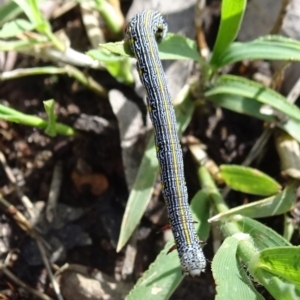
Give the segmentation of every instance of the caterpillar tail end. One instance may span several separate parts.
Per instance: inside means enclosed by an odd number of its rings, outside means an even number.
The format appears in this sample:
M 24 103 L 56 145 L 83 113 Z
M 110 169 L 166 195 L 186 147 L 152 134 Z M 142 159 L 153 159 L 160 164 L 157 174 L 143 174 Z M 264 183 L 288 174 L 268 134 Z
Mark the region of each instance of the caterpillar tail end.
M 189 245 L 188 249 L 185 250 L 180 257 L 181 264 L 182 270 L 185 275 L 189 275 L 193 277 L 195 276 L 199 276 L 202 274 L 201 273 L 205 272 L 206 264 L 206 260 L 201 247 L 199 244 L 196 248 L 191 247 L 191 245 Z
M 205 269 L 201 269 L 199 268 L 197 269 L 189 270 L 189 272 L 184 274 L 187 275 L 194 277 L 197 276 L 200 276 L 203 271 L 204 273 Z

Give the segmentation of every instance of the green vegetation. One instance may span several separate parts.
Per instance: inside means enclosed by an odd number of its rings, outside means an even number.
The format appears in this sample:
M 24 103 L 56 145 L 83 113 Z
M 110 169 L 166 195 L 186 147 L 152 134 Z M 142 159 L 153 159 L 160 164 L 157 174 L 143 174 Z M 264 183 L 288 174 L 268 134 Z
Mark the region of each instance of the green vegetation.
M 246 166 L 224 165 L 220 167 L 220 176 L 229 188 L 246 193 L 266 197 L 251 203 L 230 209 L 220 193 L 212 176 L 204 165 L 198 164 L 198 179 L 202 188 L 192 199 L 191 207 L 199 236 L 203 242 L 208 238 L 212 221 L 216 222 L 225 239 L 212 261 L 212 271 L 217 287 L 217 299 L 265 299 L 256 289 L 259 283 L 276 299 L 300 299 L 300 282 L 299 277 L 300 248 L 291 245 L 287 239 L 274 231 L 270 228 L 253 219 L 288 213 L 295 204 L 295 189 L 298 183 L 291 179 L 284 188 L 276 181 L 260 171 Z M 268 126 L 278 127 L 300 143 L 300 109 L 276 91 L 257 82 L 239 76 L 218 74 L 222 68 L 238 61 L 262 59 L 288 61 L 300 61 L 300 42 L 276 35 L 265 36 L 248 43 L 235 42 L 246 7 L 246 1 L 223 0 L 221 21 L 217 38 L 210 60 L 204 61 L 200 56 L 195 42 L 182 36 L 169 33 L 166 38 L 159 46 L 161 59 L 185 59 L 192 60 L 201 65 L 206 80 L 204 93 L 196 97 L 207 100 L 218 106 L 265 121 Z M 42 16 L 37 7 L 37 1 L 27 1 L 15 0 L 0 9 L 0 19 L 3 26 L 0 32 L 0 51 L 17 51 L 23 53 L 43 56 L 55 62 L 53 51 L 63 53 L 66 49 L 64 44 L 52 33 L 50 23 Z M 138 225 L 144 213 L 153 191 L 153 186 L 158 174 L 158 164 L 152 136 L 148 144 L 127 204 L 117 248 L 118 252 L 123 248 Z M 154 262 L 139 280 L 126 299 L 168 299 L 183 278 L 177 253 L 165 254 L 174 242 L 170 241 Z M 76 53 L 74 66 L 82 66 L 82 60 L 87 65 L 108 70 L 118 81 L 129 84 L 133 81 L 130 69 L 129 58 L 131 54 L 126 42 L 101 44 L 99 48 L 91 50 L 86 54 Z M 56 134 L 74 135 L 75 131 L 70 127 L 57 123 L 53 110 L 53 103 L 49 102 L 44 104 L 48 117 L 48 122 L 34 116 L 29 116 L 6 107 L 0 106 L 0 119 L 46 129 L 46 133 L 52 136 Z M 102 96 L 107 97 L 107 91 L 75 67 L 68 64 L 64 67 L 34 68 L 30 70 L 16 70 L 11 74 L 2 74 L 2 80 L 38 74 L 62 74 L 66 73 Z M 199 89 L 199 81 L 184 87 L 178 96 L 180 104 L 176 108 L 179 135 L 183 133 L 191 118 L 196 105 L 193 98 Z M 262 109 L 266 105 L 287 119 L 280 123 L 276 114 L 264 114 Z M 16 35 L 33 30 L 36 35 L 26 35 L 27 39 L 10 39 Z M 15 19 L 20 12 L 24 12 L 29 20 Z M 52 45 L 46 50 L 40 51 L 46 45 Z M 95 7 L 100 5 L 100 1 L 95 1 Z M 155 284 L 156 293 L 152 292 Z M 118 28 L 113 31 L 119 34 Z M 287 228 L 283 228 L 283 232 L 287 232 Z

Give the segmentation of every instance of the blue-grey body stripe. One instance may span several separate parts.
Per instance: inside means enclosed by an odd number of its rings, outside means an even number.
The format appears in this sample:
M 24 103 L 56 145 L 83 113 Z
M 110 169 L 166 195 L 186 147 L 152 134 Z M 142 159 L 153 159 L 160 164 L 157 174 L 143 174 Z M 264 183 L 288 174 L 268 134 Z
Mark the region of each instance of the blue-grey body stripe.
M 147 93 L 147 102 L 149 114 L 154 127 L 157 156 L 160 166 L 161 179 L 164 198 L 167 206 L 168 215 L 179 255 L 182 269 L 185 274 L 198 275 L 205 270 L 206 262 L 203 252 L 196 233 L 188 203 L 188 197 L 184 174 L 183 156 L 176 128 L 176 118 L 162 65 L 159 56 L 157 42 L 161 41 L 165 36 L 167 31 L 167 25 L 160 13 L 152 10 L 145 10 L 133 18 L 126 29 L 130 46 L 137 60 L 137 66 L 141 81 L 145 88 Z

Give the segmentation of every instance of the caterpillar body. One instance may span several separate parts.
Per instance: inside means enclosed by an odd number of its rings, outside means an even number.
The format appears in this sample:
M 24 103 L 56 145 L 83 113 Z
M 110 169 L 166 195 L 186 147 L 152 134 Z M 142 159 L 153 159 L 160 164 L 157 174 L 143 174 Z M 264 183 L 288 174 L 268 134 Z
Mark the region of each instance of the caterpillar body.
M 159 56 L 157 42 L 159 42 L 165 37 L 167 30 L 167 25 L 160 13 L 152 10 L 145 10 L 134 17 L 128 25 L 126 29 L 130 46 L 137 60 L 137 66 L 139 73 L 140 79 L 146 90 L 148 110 L 154 128 L 155 138 L 155 142 L 160 169 L 163 194 L 166 204 L 169 218 L 181 264 L 182 271 L 186 274 L 193 276 L 198 275 L 205 271 L 206 264 L 206 260 L 204 255 L 195 230 L 188 202 L 188 197 L 184 174 L 183 156 L 176 128 L 176 118 L 162 65 Z

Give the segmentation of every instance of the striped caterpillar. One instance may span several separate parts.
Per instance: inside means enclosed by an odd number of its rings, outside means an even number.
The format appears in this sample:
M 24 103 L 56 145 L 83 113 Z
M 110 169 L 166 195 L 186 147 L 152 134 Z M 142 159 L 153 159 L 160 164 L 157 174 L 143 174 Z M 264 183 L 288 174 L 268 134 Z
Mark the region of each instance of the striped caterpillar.
M 188 197 L 184 174 L 183 156 L 176 128 L 176 118 L 162 65 L 159 56 L 157 42 L 159 42 L 165 37 L 167 30 L 167 25 L 160 13 L 152 10 L 145 10 L 134 17 L 129 24 L 126 30 L 130 46 L 137 60 L 137 68 L 139 72 L 140 79 L 146 90 L 148 110 L 154 128 L 155 136 L 155 142 L 160 169 L 163 194 L 166 204 L 170 223 L 175 240 L 180 260 L 183 273 L 192 276 L 199 275 L 205 271 L 206 261 L 196 233 L 188 203 Z

